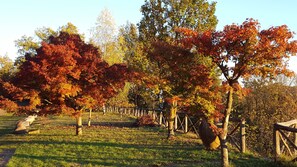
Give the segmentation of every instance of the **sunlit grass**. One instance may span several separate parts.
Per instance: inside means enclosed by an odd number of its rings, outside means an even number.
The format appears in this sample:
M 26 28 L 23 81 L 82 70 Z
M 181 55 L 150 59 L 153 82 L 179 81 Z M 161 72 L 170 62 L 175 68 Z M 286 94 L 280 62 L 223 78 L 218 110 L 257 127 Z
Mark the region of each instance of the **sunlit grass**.
M 35 166 L 133 166 L 214 166 L 219 166 L 219 162 L 220 151 L 209 151 L 205 150 L 197 136 L 190 133 L 186 134 L 178 134 L 174 140 L 167 140 L 166 129 L 157 127 L 133 127 L 135 119 L 124 115 L 122 119 L 119 115 L 112 113 L 105 115 L 101 113 L 94 113 L 91 127 L 83 126 L 83 136 L 75 136 L 75 119 L 64 116 L 53 116 L 46 118 L 40 117 L 31 128 L 40 128 L 40 134 L 30 135 L 17 135 L 11 134 L 16 122 L 21 117 L 9 116 L 0 116 L 0 151 L 7 149 L 15 149 L 14 154 L 7 165 L 8 167 Z M 277 166 L 273 161 L 263 159 L 256 157 L 251 154 L 241 154 L 237 152 L 231 152 L 230 159 L 233 166 Z M 85 126 L 87 122 L 87 113 L 84 118 Z

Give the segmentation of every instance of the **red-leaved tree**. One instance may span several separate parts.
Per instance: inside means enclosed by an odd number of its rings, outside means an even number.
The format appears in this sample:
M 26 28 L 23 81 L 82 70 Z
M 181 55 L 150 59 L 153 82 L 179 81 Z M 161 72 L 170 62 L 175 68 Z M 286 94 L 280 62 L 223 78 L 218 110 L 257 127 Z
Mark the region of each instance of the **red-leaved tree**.
M 201 56 L 184 47 L 180 42 L 176 41 L 174 42 L 155 42 L 147 52 L 147 56 L 149 60 L 157 65 L 157 76 L 153 76 L 155 80 L 151 79 L 150 82 L 155 81 L 155 85 L 162 89 L 165 97 L 170 106 L 167 118 L 168 118 L 168 138 L 172 137 L 174 133 L 173 123 L 176 116 L 177 107 L 177 100 L 184 109 L 191 110 L 196 115 L 202 115 L 213 118 L 219 116 L 218 112 L 221 105 L 221 98 L 220 94 L 216 88 L 216 80 L 215 73 L 210 64 L 207 64 L 207 60 L 202 58 Z
M 108 99 L 117 94 L 118 90 L 124 86 L 126 79 L 131 78 L 127 68 L 124 64 L 117 64 L 110 66 L 101 58 L 99 49 L 90 44 L 86 44 L 77 34 L 69 34 L 65 32 L 61 32 L 57 37 L 50 36 L 47 42 L 43 42 L 41 47 L 37 51 L 35 56 L 26 56 L 26 61 L 20 66 L 19 70 L 11 82 L 1 84 L 1 89 L 7 92 L 7 95 L 2 94 L 1 101 L 2 106 L 7 106 L 13 104 L 18 107 L 18 112 L 29 112 L 35 109 L 40 110 L 39 114 L 60 114 L 62 113 L 74 116 L 77 120 L 76 135 L 82 135 L 82 112 L 86 110 L 102 104 Z M 22 102 L 27 102 L 26 106 L 17 104 Z
M 256 20 L 248 19 L 241 25 L 229 25 L 224 27 L 223 31 L 208 31 L 201 33 L 186 29 L 178 29 L 185 35 L 184 42 L 190 48 L 195 47 L 196 51 L 204 55 L 211 57 L 212 61 L 221 71 L 225 79 L 223 83 L 227 91 L 227 101 L 225 106 L 222 131 L 220 134 L 222 162 L 222 166 L 229 166 L 228 153 L 226 142 L 228 128 L 229 118 L 232 110 L 233 96 L 234 93 L 242 91 L 241 87 L 238 81 L 241 78 L 247 78 L 251 76 L 273 77 L 279 74 L 291 75 L 293 73 L 287 69 L 287 62 L 290 56 L 297 54 L 297 41 L 292 40 L 293 38 L 293 34 L 286 25 L 271 28 L 264 30 L 260 30 L 260 25 Z

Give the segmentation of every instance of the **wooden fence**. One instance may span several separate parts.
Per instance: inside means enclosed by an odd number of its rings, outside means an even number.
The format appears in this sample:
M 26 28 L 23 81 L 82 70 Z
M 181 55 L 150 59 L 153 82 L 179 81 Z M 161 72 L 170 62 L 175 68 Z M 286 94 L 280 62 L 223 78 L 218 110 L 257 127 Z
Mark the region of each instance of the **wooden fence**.
M 228 130 L 228 133 L 227 138 L 228 142 L 235 146 L 239 151 L 243 153 L 246 152 L 246 123 L 245 119 L 231 118 L 230 118 Z M 222 125 L 222 123 L 219 123 L 217 126 L 221 127 Z
M 278 123 L 274 124 L 274 136 L 275 156 L 275 161 L 276 161 L 281 157 L 279 156 L 284 156 L 291 157 L 292 159 L 292 161 L 297 161 L 297 119 L 286 122 Z
M 107 112 L 116 112 L 120 113 L 121 117 L 123 115 L 131 115 L 136 117 L 140 117 L 144 115 L 151 115 L 155 123 L 159 125 L 164 127 L 168 127 L 168 123 L 167 118 L 164 113 L 163 111 L 159 110 L 148 109 L 134 108 L 129 108 L 111 107 L 107 107 Z M 230 119 L 230 126 L 227 140 L 233 145 L 240 151 L 243 153 L 246 151 L 246 139 L 245 124 L 245 120 L 237 119 Z M 175 118 L 174 125 L 174 130 L 183 133 L 193 132 L 194 133 L 199 137 L 199 133 L 198 133 L 201 120 L 200 118 L 196 117 L 190 116 L 187 114 L 182 112 L 178 112 Z M 218 126 L 220 126 L 219 123 Z

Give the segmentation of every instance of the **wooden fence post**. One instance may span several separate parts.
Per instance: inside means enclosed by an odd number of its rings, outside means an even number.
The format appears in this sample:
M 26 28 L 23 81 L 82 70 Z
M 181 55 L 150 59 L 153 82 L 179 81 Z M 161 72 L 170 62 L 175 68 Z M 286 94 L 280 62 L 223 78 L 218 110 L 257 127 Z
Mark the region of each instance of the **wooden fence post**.
M 295 131 L 295 142 L 294 140 L 295 146 L 297 146 L 297 133 Z M 294 152 L 295 152 L 295 155 L 297 155 L 297 150 L 296 147 Z M 295 125 L 295 129 L 297 129 L 297 122 Z
M 139 115 L 142 116 L 144 115 L 144 111 L 143 107 L 140 111 L 141 114 Z
M 155 122 L 155 110 L 153 108 L 152 113 L 153 122 Z
M 159 125 L 162 125 L 163 114 L 161 110 L 159 117 Z
M 178 117 L 177 119 L 178 115 L 179 114 L 176 114 L 174 120 L 174 130 L 177 130 L 178 128 Z
M 187 133 L 188 131 L 188 115 L 186 113 L 184 120 L 185 118 L 184 123 L 185 121 L 184 133 Z
M 243 120 L 245 119 L 241 120 L 240 132 L 241 138 L 241 152 L 244 153 L 245 153 L 246 149 L 246 139 L 245 124 L 245 120 Z
M 169 126 L 168 117 L 165 117 L 168 119 L 165 119 L 165 127 L 168 127 Z
M 91 126 L 91 122 L 92 114 L 92 109 L 89 109 L 89 115 L 88 122 L 88 126 Z
M 280 154 L 280 139 L 279 134 L 280 136 L 279 131 L 275 123 L 274 125 L 274 129 L 273 130 L 274 134 L 274 138 L 275 152 L 275 161 L 277 161 L 277 159 Z

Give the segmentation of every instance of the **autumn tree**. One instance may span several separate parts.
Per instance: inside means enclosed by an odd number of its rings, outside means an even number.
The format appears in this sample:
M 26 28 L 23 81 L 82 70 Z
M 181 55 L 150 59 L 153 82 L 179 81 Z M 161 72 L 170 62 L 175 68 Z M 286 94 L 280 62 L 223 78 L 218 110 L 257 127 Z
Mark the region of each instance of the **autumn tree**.
M 150 41 L 153 39 L 166 40 L 168 37 L 173 38 L 177 38 L 178 34 L 174 30 L 178 27 L 186 27 L 195 30 L 200 31 L 204 31 L 210 29 L 214 29 L 218 21 L 215 15 L 215 1 L 210 3 L 205 0 L 145 0 L 145 4 L 141 6 L 141 10 L 143 17 L 138 25 L 139 27 L 140 39 L 143 41 Z
M 6 55 L 4 56 L 0 56 L 0 76 L 1 80 L 6 81 L 8 81 L 12 76 L 15 70 L 14 69 L 13 61 Z
M 129 89 L 129 93 L 128 98 L 130 103 L 133 103 L 137 107 L 154 107 L 154 100 L 156 100 L 152 97 L 153 93 L 152 90 L 147 87 L 147 81 L 150 77 L 148 76 L 153 76 L 155 67 L 148 59 L 144 50 L 144 44 L 139 41 L 139 36 L 137 28 L 134 24 L 127 22 L 126 25 L 120 26 L 118 38 L 120 49 L 123 51 L 124 55 L 123 61 L 127 64 L 129 68 L 141 74 L 142 78 L 136 82 L 131 83 L 131 85 Z
M 101 11 L 99 16 L 97 18 L 95 25 L 96 26 L 92 28 L 90 32 L 91 34 L 91 40 L 97 45 L 101 47 L 102 52 L 105 52 L 107 44 L 112 42 L 115 40 L 116 36 L 116 25 L 113 17 L 109 10 L 106 8 Z
M 173 41 L 180 39 L 180 34 L 174 30 L 178 27 L 186 27 L 193 30 L 202 31 L 215 29 L 217 23 L 217 19 L 215 15 L 215 2 L 210 3 L 205 0 L 187 0 L 183 1 L 179 0 L 178 1 L 170 0 L 146 0 L 144 5 L 140 8 L 143 15 L 142 19 L 138 25 L 139 31 L 139 39 L 145 44 L 147 51 L 145 52 L 152 52 L 148 49 L 152 44 L 151 48 L 156 49 L 155 44 L 161 41 L 166 42 L 174 48 L 163 46 L 168 49 L 177 49 L 178 46 L 173 47 L 175 44 Z M 167 85 L 162 83 L 163 79 L 171 75 L 173 69 L 169 69 L 167 63 L 171 63 L 169 58 L 164 58 L 161 63 L 159 59 L 154 60 L 150 58 L 150 61 L 153 61 L 153 69 L 149 71 L 148 76 L 151 79 L 148 81 L 159 81 L 154 83 L 154 92 L 167 92 L 164 97 L 169 99 L 184 94 L 180 92 L 175 94 L 170 91 L 164 90 L 169 88 L 174 90 L 178 83 L 168 82 Z M 175 108 L 169 110 L 168 114 L 170 122 L 169 123 L 169 134 L 173 134 L 171 126 L 173 120 L 175 116 L 175 111 L 177 111 L 176 105 Z M 190 66 L 186 67 L 188 65 L 183 63 L 181 59 L 179 63 L 175 58 L 171 58 L 175 60 L 177 70 L 175 72 L 181 71 L 186 69 L 191 71 Z M 192 59 L 196 64 L 198 59 L 201 59 L 200 65 L 206 66 L 202 68 L 209 69 L 213 66 L 205 67 L 209 64 L 202 64 L 203 62 L 207 62 L 207 60 L 201 60 L 205 57 L 192 54 Z M 178 56 L 175 54 L 189 54 L 184 52 L 169 53 L 160 54 L 159 57 L 166 56 L 165 54 L 170 54 L 167 56 L 182 59 L 182 56 Z M 199 96 L 197 92 L 192 92 L 193 96 Z M 149 55 L 146 57 L 150 57 L 153 55 Z M 189 93 L 185 88 L 185 92 Z M 149 75 L 153 73 L 153 76 Z M 173 101 L 170 100 L 173 105 Z M 203 106 L 205 104 L 199 104 Z
M 7 105 L 6 111 L 11 112 L 9 111 L 14 111 L 17 109 L 17 105 L 9 100 L 10 98 L 14 96 L 18 96 L 22 94 L 21 90 L 20 90 L 12 85 L 11 85 L 8 83 L 14 75 L 16 71 L 14 65 L 13 61 L 7 56 L 0 56 L 0 105 Z
M 134 59 L 134 56 L 127 59 L 128 55 L 135 53 L 135 49 L 137 41 L 138 35 L 136 31 L 133 31 L 134 25 L 127 23 L 127 25 L 121 27 L 117 35 L 116 33 L 117 31 L 115 22 L 112 15 L 108 9 L 104 9 L 100 14 L 97 19 L 95 27 L 91 31 L 91 42 L 100 47 L 102 51 L 104 51 L 103 55 L 103 59 L 110 64 L 120 63 L 124 62 L 128 64 L 129 68 L 135 70 L 132 66 L 133 63 L 130 60 Z M 120 106 L 125 107 L 132 106 L 132 104 L 128 97 L 130 91 L 128 90 L 134 87 L 132 83 L 126 83 L 126 85 L 120 92 L 116 97 L 114 97 L 107 102 L 107 105 L 116 106 Z M 130 32 L 130 26 L 133 27 Z
M 134 107 L 133 103 L 130 102 L 128 96 L 129 98 L 129 91 L 132 85 L 130 82 L 126 82 L 125 85 L 119 92 L 115 97 L 111 98 L 106 102 L 108 106 L 126 107 Z
M 90 31 L 91 38 L 90 39 L 90 43 L 94 44 L 94 45 L 99 47 L 101 52 L 102 52 L 102 58 L 106 61 L 111 65 L 117 63 L 122 63 L 123 61 L 123 53 L 121 49 L 120 50 L 119 42 L 117 38 L 117 29 L 116 24 L 112 15 L 110 11 L 106 8 L 102 10 L 97 18 L 95 25 Z
M 172 43 L 164 42 L 157 42 L 152 45 L 152 49 L 149 49 L 148 54 L 149 60 L 159 65 L 159 75 L 155 77 L 155 81 L 159 88 L 163 89 L 163 93 L 167 100 L 167 104 L 170 105 L 168 119 L 169 124 L 168 127 L 168 139 L 174 135 L 173 123 L 177 110 L 177 102 L 182 103 L 188 110 L 192 109 L 196 115 L 203 115 L 211 120 L 218 115 L 218 113 L 221 103 L 220 99 L 221 97 L 216 88 L 216 74 L 211 65 L 207 65 L 204 58 L 203 60 L 199 54 L 194 53 L 177 42 Z
M 70 34 L 78 34 L 78 32 L 77 28 L 70 22 L 65 25 L 58 28 L 56 31 L 49 27 L 44 27 L 36 29 L 35 32 L 34 36 L 23 36 L 19 39 L 15 41 L 15 45 L 18 49 L 18 56 L 15 62 L 16 65 L 18 65 L 22 64 L 25 60 L 25 55 L 29 56 L 33 56 L 36 55 L 36 50 L 40 47 L 42 42 L 48 42 L 50 36 L 56 36 L 60 33 L 58 32 L 66 32 Z M 83 35 L 81 35 L 79 36 L 83 39 L 84 38 Z
M 293 34 L 286 25 L 274 27 L 264 30 L 260 30 L 260 25 L 256 20 L 248 19 L 240 25 L 226 25 L 222 31 L 205 31 L 203 33 L 186 29 L 179 30 L 186 36 L 184 41 L 191 49 L 194 46 L 198 53 L 200 53 L 211 58 L 213 63 L 220 69 L 225 79 L 223 83 L 224 86 L 227 91 L 227 99 L 224 114 L 222 131 L 220 134 L 222 162 L 222 166 L 229 166 L 227 143 L 226 139 L 227 137 L 229 120 L 232 109 L 233 99 L 234 93 L 242 93 L 242 89 L 239 83 L 239 78 L 249 78 L 251 75 L 263 77 L 273 77 L 279 74 L 289 75 L 293 74 L 287 68 L 287 62 L 290 56 L 296 54 L 297 50 L 297 41 L 293 41 Z
M 37 49 L 35 56 L 25 55 L 26 61 L 19 66 L 19 71 L 10 85 L 4 87 L 9 92 L 10 90 L 8 86 L 17 88 L 24 92 L 26 96 L 17 94 L 19 96 L 13 96 L 9 98 L 12 102 L 28 100 L 29 105 L 28 109 L 38 108 L 41 114 L 60 114 L 62 113 L 74 116 L 77 120 L 76 135 L 82 135 L 82 112 L 87 109 L 91 109 L 103 103 L 108 99 L 116 95 L 117 91 L 124 86 L 126 78 L 132 78 L 128 76 L 126 65 L 121 64 L 117 64 L 110 66 L 102 59 L 100 53 L 97 48 L 90 44 L 85 43 L 78 34 L 71 34 L 62 31 L 56 36 L 50 36 L 47 42 L 42 42 L 41 47 Z M 28 112 L 27 107 L 19 112 Z
M 246 119 L 249 125 L 249 129 L 247 133 L 249 140 L 246 141 L 249 148 L 258 153 L 265 156 L 272 156 L 273 154 L 274 147 L 272 139 L 273 137 L 273 124 L 277 122 L 285 122 L 296 118 L 297 104 L 297 87 L 295 86 L 296 78 L 292 80 L 292 78 L 282 76 L 275 79 L 252 78 L 244 82 L 244 86 L 248 88 L 251 92 L 238 103 L 234 103 L 236 107 L 234 109 L 235 113 L 240 115 Z M 290 85 L 289 83 L 294 83 Z

